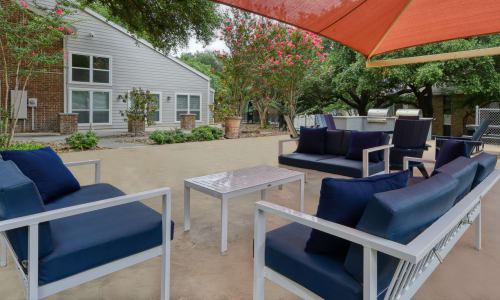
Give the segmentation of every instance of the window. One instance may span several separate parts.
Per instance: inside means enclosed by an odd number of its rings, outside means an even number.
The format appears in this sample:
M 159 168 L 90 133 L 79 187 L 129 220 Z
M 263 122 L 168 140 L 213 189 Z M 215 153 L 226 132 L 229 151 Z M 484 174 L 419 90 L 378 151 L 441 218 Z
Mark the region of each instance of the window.
M 180 123 L 181 115 L 184 114 L 196 114 L 196 120 L 199 121 L 201 120 L 201 96 L 193 94 L 178 94 L 176 97 L 176 121 Z
M 96 56 L 77 54 L 71 54 L 71 82 L 82 83 L 109 84 L 111 83 L 111 58 L 107 57 Z
M 102 91 L 98 90 L 94 91 L 88 90 L 71 90 L 71 111 L 74 113 L 78 113 L 78 124 L 111 124 L 111 91 Z
M 152 120 L 155 122 L 161 122 L 161 95 L 160 93 L 150 92 L 153 97 L 154 98 L 155 98 L 158 108 L 158 110 L 154 113 L 152 115 Z

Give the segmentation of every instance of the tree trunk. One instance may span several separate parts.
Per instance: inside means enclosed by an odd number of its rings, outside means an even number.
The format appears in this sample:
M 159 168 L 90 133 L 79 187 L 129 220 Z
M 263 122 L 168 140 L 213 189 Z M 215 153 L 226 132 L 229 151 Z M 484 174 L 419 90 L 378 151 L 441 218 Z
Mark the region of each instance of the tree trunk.
M 418 108 L 422 109 L 423 115 L 423 117 L 428 118 L 433 118 L 433 98 L 432 85 L 430 84 L 426 84 L 423 91 L 421 93 L 420 91 L 415 94 L 417 101 Z

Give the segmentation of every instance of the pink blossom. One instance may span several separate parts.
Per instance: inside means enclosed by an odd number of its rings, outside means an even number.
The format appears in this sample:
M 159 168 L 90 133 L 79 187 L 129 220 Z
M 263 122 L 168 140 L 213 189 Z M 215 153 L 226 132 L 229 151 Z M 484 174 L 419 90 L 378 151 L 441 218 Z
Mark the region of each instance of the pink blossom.
M 56 11 L 57 16 L 58 15 L 61 15 L 63 12 L 64 11 L 60 8 L 59 7 Z
M 233 28 L 229 26 L 225 28 L 227 31 L 228 31 L 232 29 Z
M 297 54 L 296 57 L 296 59 L 300 59 L 301 57 L 301 56 Z
M 28 5 L 25 1 L 21 1 L 21 5 L 26 8 L 28 7 Z
M 67 29 L 67 32 L 68 34 L 72 34 L 72 30 L 71 29 Z
M 65 55 L 64 53 L 64 58 L 68 58 L 69 57 L 67 53 Z
M 58 30 L 62 32 L 64 30 L 64 26 L 60 26 L 59 25 Z
M 37 56 L 36 52 L 33 51 L 32 54 L 32 56 L 36 57 Z
M 290 62 L 289 65 L 292 66 L 295 64 L 292 62 Z
M 273 62 L 275 63 L 273 64 L 277 65 L 281 62 L 278 60 L 277 60 Z

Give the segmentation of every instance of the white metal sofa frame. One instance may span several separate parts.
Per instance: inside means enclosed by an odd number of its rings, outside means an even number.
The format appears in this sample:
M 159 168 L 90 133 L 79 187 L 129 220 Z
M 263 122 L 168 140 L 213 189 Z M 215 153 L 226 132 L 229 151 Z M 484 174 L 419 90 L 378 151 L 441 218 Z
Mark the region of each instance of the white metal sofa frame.
M 488 177 L 471 191 L 458 203 L 413 240 L 406 245 L 398 243 L 310 215 L 264 201 L 260 201 L 255 204 L 254 239 L 254 277 L 253 300 L 264 300 L 264 293 L 265 279 L 268 279 L 304 299 L 322 299 L 319 296 L 282 275 L 265 266 L 266 215 L 269 213 L 283 218 L 330 234 L 363 246 L 363 300 L 377 300 L 377 252 L 381 252 L 399 259 L 399 263 L 383 300 L 406 299 L 411 299 L 425 281 L 443 260 L 473 222 L 476 221 L 475 232 L 475 246 L 477 250 L 481 250 L 481 205 L 482 199 L 500 178 L 500 169 L 495 169 Z M 407 167 L 409 160 L 423 162 L 433 162 L 429 160 L 405 158 Z
M 389 158 L 390 152 L 390 148 L 393 148 L 395 146 L 392 144 L 384 145 L 366 149 L 363 149 L 362 161 L 363 163 L 363 177 L 367 177 L 382 174 L 390 174 L 390 162 Z M 384 150 L 384 171 L 374 174 L 369 175 L 369 153 L 379 151 Z M 289 139 L 279 140 L 279 155 L 284 154 L 284 143 L 291 142 L 298 142 L 299 138 L 293 138 Z M 302 171 L 306 169 L 284 165 L 280 164 L 280 167 Z M 281 185 L 280 188 L 281 190 Z
M 0 222 L 0 229 L 3 241 L 0 252 L 0 266 L 5 267 L 7 263 L 6 250 L 9 249 L 24 284 L 26 300 L 38 300 L 76 286 L 142 262 L 158 256 L 162 256 L 161 266 L 162 270 L 161 281 L 161 300 L 168 300 L 170 295 L 170 256 L 171 222 L 171 193 L 170 188 L 160 188 L 139 193 L 106 199 L 90 203 L 78 205 L 12 219 Z M 129 203 L 150 199 L 156 197 L 162 197 L 162 230 L 163 240 L 162 245 L 88 270 L 42 286 L 38 285 L 38 246 L 39 242 L 38 229 L 40 223 L 67 217 Z M 18 261 L 17 257 L 4 232 L 9 230 L 28 226 L 28 272 L 27 276 Z M 91 164 L 95 164 L 95 184 L 100 183 L 101 173 L 101 164 L 99 160 L 65 163 L 66 166 L 71 167 Z

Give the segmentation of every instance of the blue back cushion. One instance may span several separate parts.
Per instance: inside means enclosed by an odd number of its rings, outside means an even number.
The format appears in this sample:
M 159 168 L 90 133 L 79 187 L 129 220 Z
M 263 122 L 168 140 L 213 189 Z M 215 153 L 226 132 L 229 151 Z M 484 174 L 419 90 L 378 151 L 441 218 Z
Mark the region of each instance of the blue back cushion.
M 460 157 L 448 163 L 436 170 L 436 173 L 444 173 L 449 175 L 459 181 L 458 192 L 457 197 L 455 203 L 462 199 L 466 194 L 470 192 L 474 178 L 476 174 L 478 164 L 477 162 L 465 157 Z
M 355 131 L 351 132 L 350 141 L 350 145 L 348 153 L 346 154 L 346 158 L 353 160 L 357 160 L 361 161 L 362 157 L 363 149 L 371 148 L 382 145 L 382 132 L 365 132 Z M 369 155 L 369 161 L 374 162 L 379 162 L 380 158 L 379 154 L 375 152 L 371 152 Z
M 348 179 L 327 178 L 323 179 L 320 196 L 320 200 L 316 216 L 323 219 L 354 228 L 360 219 L 367 204 L 372 199 L 374 194 L 405 187 L 408 179 L 408 171 L 395 173 L 387 174 L 364 178 Z M 313 229 L 306 245 L 305 250 L 312 253 L 327 254 L 335 255 L 340 254 L 345 255 L 349 246 L 349 242 L 326 233 Z
M 497 162 L 497 156 L 486 153 L 482 153 L 472 158 L 472 160 L 478 162 L 478 168 L 476 173 L 472 184 L 472 188 L 476 187 L 479 184 L 489 175 L 493 172 L 496 166 Z
M 45 204 L 53 199 L 80 189 L 80 185 L 76 179 L 64 164 L 57 154 L 49 147 L 46 147 L 38 150 L 24 151 L 6 151 L 0 152 L 4 159 L 13 161 L 26 176 L 30 178 L 36 185 Z
M 342 145 L 344 138 L 344 130 L 327 130 L 326 137 L 326 143 L 325 141 L 326 147 L 325 152 L 326 154 L 337 155 L 345 155 L 345 151 L 344 153 Z
M 34 183 L 22 173 L 14 163 L 10 161 L 0 161 L 0 220 L 5 220 L 33 214 L 45 212 L 45 208 L 38 191 Z M 7 235 L 10 242 L 20 261 L 26 260 L 28 252 L 28 228 L 24 227 L 7 231 Z M 43 257 L 51 253 L 53 248 L 52 243 L 51 231 L 49 223 L 41 223 L 39 226 L 39 256 Z
M 438 174 L 420 183 L 408 186 L 402 189 L 375 194 L 373 201 L 369 202 L 356 228 L 362 231 L 400 243 L 406 244 L 449 210 L 453 206 L 457 193 L 458 181 L 447 174 Z M 362 283 L 363 273 L 363 251 L 361 245 L 351 244 L 348 251 L 344 265 L 346 269 L 352 276 Z M 378 271 L 384 276 L 392 276 L 398 261 L 386 255 L 378 253 Z
M 325 154 L 325 144 L 327 128 L 326 127 L 320 128 L 313 128 L 301 127 L 300 130 L 299 144 L 296 152 L 300 153 L 319 154 Z
M 445 141 L 442 145 L 437 156 L 435 166 L 435 170 L 461 156 L 468 157 L 467 144 L 461 141 L 451 139 Z

